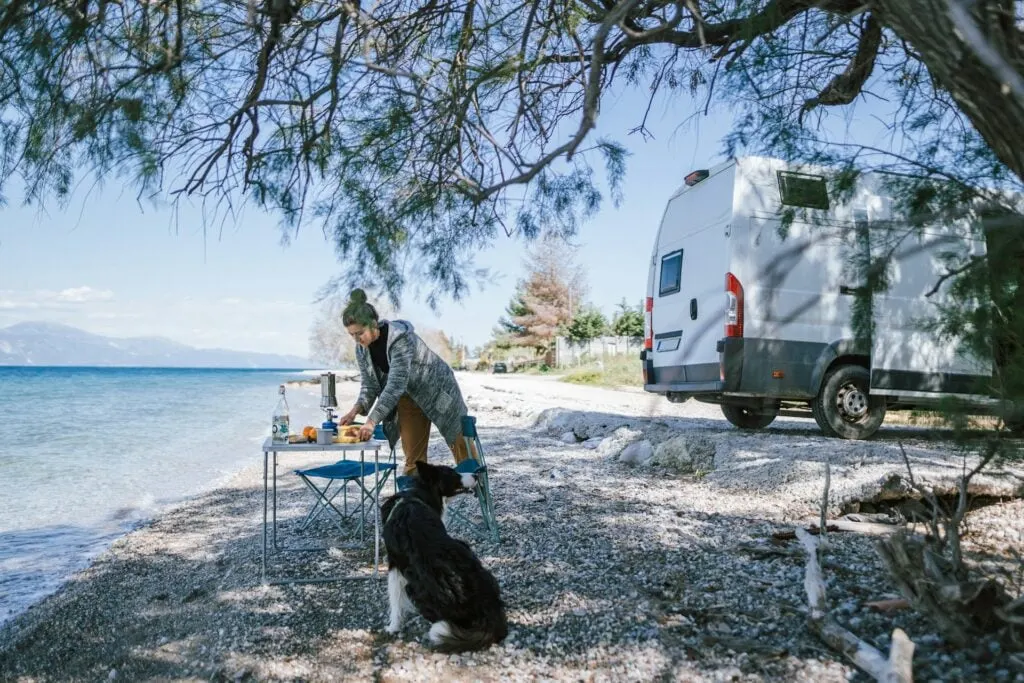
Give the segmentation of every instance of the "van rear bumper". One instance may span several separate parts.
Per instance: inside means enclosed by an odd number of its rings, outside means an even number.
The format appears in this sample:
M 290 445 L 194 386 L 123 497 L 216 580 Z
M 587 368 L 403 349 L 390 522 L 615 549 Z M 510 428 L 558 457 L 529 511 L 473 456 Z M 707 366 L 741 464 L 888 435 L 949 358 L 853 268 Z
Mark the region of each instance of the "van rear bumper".
M 652 359 L 644 358 L 646 382 L 644 388 L 647 392 L 685 394 L 714 399 L 714 395 L 735 394 L 794 399 L 809 399 L 815 395 L 822 371 L 834 354 L 829 354 L 829 345 L 815 342 L 751 338 L 724 338 L 718 341 L 719 362 L 655 367 Z
M 724 383 L 720 381 L 703 383 L 697 382 L 690 383 L 686 382 L 682 382 L 670 384 L 644 384 L 644 390 L 653 393 L 667 393 L 671 392 L 685 394 L 721 393 L 723 391 Z
M 725 384 L 722 380 L 720 362 L 655 367 L 648 351 L 643 358 L 646 382 L 644 387 L 646 391 L 654 393 L 681 393 L 690 394 L 719 393 L 724 390 Z

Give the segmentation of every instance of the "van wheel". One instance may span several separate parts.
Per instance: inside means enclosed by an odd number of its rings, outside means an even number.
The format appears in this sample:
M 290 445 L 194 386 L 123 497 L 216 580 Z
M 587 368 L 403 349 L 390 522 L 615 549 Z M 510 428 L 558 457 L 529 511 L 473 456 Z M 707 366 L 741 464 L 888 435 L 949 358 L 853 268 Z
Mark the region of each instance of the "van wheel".
M 772 423 L 777 415 L 777 411 L 773 410 L 765 410 L 757 411 L 747 407 L 727 404 L 722 404 L 721 409 L 727 420 L 734 425 L 742 429 L 760 429 L 765 427 Z
M 826 376 L 818 394 L 811 403 L 813 416 L 819 427 L 826 436 L 855 440 L 870 438 L 882 424 L 886 412 L 884 398 L 869 396 L 870 375 L 867 369 L 858 365 L 841 365 L 830 371 Z

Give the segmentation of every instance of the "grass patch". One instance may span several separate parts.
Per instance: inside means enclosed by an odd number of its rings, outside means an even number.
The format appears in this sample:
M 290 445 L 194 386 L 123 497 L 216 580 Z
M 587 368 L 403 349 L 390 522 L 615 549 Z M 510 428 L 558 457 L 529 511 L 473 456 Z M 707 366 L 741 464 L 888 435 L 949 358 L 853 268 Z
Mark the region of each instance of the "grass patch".
M 632 354 L 628 355 L 607 356 L 602 362 L 601 366 L 593 365 L 570 370 L 562 377 L 562 381 L 577 384 L 614 387 L 621 386 L 643 386 L 641 362 Z

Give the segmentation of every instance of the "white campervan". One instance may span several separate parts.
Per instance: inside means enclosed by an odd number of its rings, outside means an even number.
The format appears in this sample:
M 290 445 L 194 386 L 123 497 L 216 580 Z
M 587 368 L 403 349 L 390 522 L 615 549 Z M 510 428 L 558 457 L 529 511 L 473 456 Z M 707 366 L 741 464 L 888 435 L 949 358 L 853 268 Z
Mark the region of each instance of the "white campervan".
M 690 398 L 720 404 L 727 419 L 738 427 L 754 429 L 766 426 L 778 415 L 813 416 L 825 435 L 856 439 L 870 437 L 879 427 L 887 410 L 935 407 L 945 397 L 956 395 L 986 411 L 995 402 L 978 392 L 992 376 L 991 367 L 970 359 L 925 329 L 945 295 L 945 285 L 937 287 L 949 265 L 944 255 L 956 250 L 964 259 L 985 254 L 985 241 L 973 239 L 964 225 L 916 231 L 892 224 L 888 200 L 874 191 L 878 177 L 863 176 L 849 199 L 839 203 L 829 192 L 826 175 L 798 171 L 778 160 L 747 156 L 687 175 L 684 186 L 669 199 L 655 241 L 646 296 L 645 348 L 641 355 L 646 390 L 679 402 Z M 887 292 L 860 298 L 857 259 L 886 250 L 893 254 Z M 856 307 L 874 323 L 870 344 L 857 344 L 853 321 Z M 781 215 L 788 206 L 797 209 L 797 219 L 786 223 Z

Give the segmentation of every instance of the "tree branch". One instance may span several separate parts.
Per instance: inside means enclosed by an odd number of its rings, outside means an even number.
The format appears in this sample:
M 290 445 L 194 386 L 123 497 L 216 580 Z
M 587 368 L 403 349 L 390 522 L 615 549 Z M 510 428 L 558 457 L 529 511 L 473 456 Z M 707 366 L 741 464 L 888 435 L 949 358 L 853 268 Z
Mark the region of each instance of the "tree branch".
M 800 110 L 799 119 L 802 123 L 804 114 L 818 106 L 846 105 L 852 102 L 861 92 L 873 70 L 882 40 L 882 26 L 873 14 L 868 14 L 861 31 L 856 52 L 845 70 L 834 77 L 816 97 L 806 100 Z
M 825 584 L 818 558 L 818 540 L 804 529 L 799 527 L 794 532 L 808 554 L 804 582 L 809 606 L 808 625 L 826 644 L 842 653 L 857 666 L 878 681 L 886 683 L 912 683 L 912 661 L 914 644 L 901 629 L 894 629 L 889 657 L 885 657 L 881 652 L 840 625 L 830 616 L 825 595 Z
M 978 266 L 986 262 L 986 258 L 981 256 L 971 256 L 970 260 L 966 263 L 956 268 L 949 270 L 938 278 L 932 287 L 925 293 L 925 297 L 930 297 L 936 294 L 944 283 L 951 278 L 955 277 L 969 271 Z

